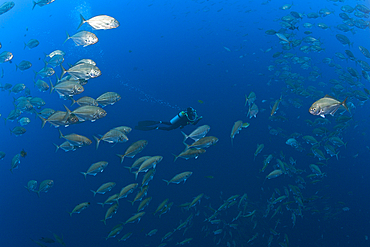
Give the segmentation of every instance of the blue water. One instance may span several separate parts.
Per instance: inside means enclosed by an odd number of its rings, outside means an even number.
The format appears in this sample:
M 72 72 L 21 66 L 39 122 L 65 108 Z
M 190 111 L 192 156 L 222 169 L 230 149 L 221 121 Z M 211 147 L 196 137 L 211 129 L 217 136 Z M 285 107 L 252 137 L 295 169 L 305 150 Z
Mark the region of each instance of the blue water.
M 62 111 L 71 102 L 60 99 L 57 93 L 41 93 L 33 85 L 34 71 L 42 70 L 44 54 L 59 49 L 66 53 L 64 67 L 83 58 L 92 58 L 103 73 L 100 77 L 89 80 L 83 93 L 74 97 L 89 96 L 95 98 L 108 91 L 116 92 L 122 96 L 121 100 L 112 106 L 106 106 L 107 116 L 96 121 L 59 128 L 63 134 L 78 133 L 93 140 L 93 135 L 102 135 L 112 128 L 123 125 L 133 127 L 141 120 L 159 120 L 168 121 L 180 111 L 192 105 L 203 118 L 198 125 L 208 124 L 212 127 L 208 135 L 219 137 L 219 142 L 198 158 L 186 160 L 180 158 L 174 163 L 172 154 L 179 154 L 184 147 L 180 130 L 147 132 L 135 130 L 128 134 L 129 142 L 113 145 L 105 142 L 95 151 L 95 143 L 72 152 L 56 151 L 53 143 L 61 144 L 64 140 L 58 138 L 58 130 L 48 124 L 42 129 L 40 119 L 28 113 L 21 114 L 32 119 L 25 134 L 18 137 L 9 134 L 9 129 L 19 125 L 16 121 L 0 122 L 0 150 L 6 153 L 4 160 L 0 161 L 2 197 L 0 203 L 0 246 L 38 246 L 29 239 L 38 241 L 42 237 L 53 238 L 53 233 L 63 237 L 67 246 L 159 246 L 164 235 L 193 215 L 186 228 L 176 232 L 162 243 L 173 246 L 187 238 L 193 238 L 188 246 L 267 246 L 271 228 L 280 234 L 272 237 L 271 246 L 369 246 L 367 238 L 370 234 L 368 204 L 369 170 L 367 166 L 369 157 L 368 142 L 369 114 L 367 101 L 362 105 L 352 92 L 370 86 L 363 77 L 360 82 L 364 85 L 352 88 L 347 82 L 342 83 L 356 109 L 352 109 L 352 119 L 339 135 L 348 146 L 339 148 L 338 160 L 333 156 L 320 169 L 327 174 L 315 184 L 305 176 L 312 174 L 309 165 L 318 162 L 302 138 L 297 138 L 306 151 L 299 152 L 284 143 L 294 131 L 303 135 L 312 135 L 314 127 L 307 125 L 306 120 L 314 121 L 317 117 L 309 114 L 308 109 L 318 96 L 303 97 L 291 91 L 283 79 L 272 75 L 282 67 L 272 56 L 275 52 L 292 53 L 298 57 L 311 57 L 310 69 L 304 70 L 287 58 L 291 71 L 304 77 L 303 89 L 312 86 L 326 94 L 333 94 L 329 80 L 338 78 L 335 68 L 323 63 L 323 58 L 329 57 L 344 68 L 352 67 L 361 72 L 361 67 L 352 61 L 340 61 L 333 53 L 350 49 L 357 59 L 368 60 L 358 49 L 359 45 L 368 48 L 368 28 L 364 30 L 354 27 L 355 34 L 342 32 L 334 27 L 344 21 L 338 17 L 343 5 L 363 4 L 370 7 L 368 1 L 329 2 L 325 1 L 294 2 L 290 10 L 280 10 L 281 6 L 291 2 L 277 1 L 265 2 L 253 1 L 64 1 L 58 0 L 48 5 L 32 9 L 33 1 L 15 1 L 15 7 L 0 17 L 2 51 L 11 51 L 14 55 L 12 61 L 0 65 L 5 71 L 0 83 L 24 83 L 31 91 L 31 96 L 44 98 L 47 107 Z M 110 205 L 102 207 L 96 202 L 102 202 L 136 179 L 123 166 L 131 166 L 135 159 L 144 155 L 160 155 L 164 157 L 149 185 L 148 196 L 153 198 L 139 223 L 125 224 L 119 236 L 106 240 L 111 229 L 137 212 L 138 201 L 133 206 L 126 200 L 133 200 L 138 188 L 125 199 L 121 199 L 117 213 L 105 225 L 101 221 Z M 289 40 L 305 38 L 304 31 L 312 31 L 312 36 L 320 40 L 323 52 L 304 53 L 298 49 L 306 43 L 285 52 L 276 35 L 265 35 L 267 29 L 280 30 L 279 19 L 293 11 L 305 14 L 316 12 L 324 8 L 334 11 L 329 16 L 312 19 L 305 17 L 296 24 L 300 29 L 284 33 L 296 35 Z M 276 187 L 284 194 L 284 187 L 296 184 L 295 179 L 298 174 L 284 175 L 274 179 L 264 181 L 267 174 L 273 171 L 281 152 L 285 155 L 285 163 L 292 157 L 297 161 L 296 169 L 306 170 L 300 175 L 307 182 L 301 190 L 305 202 L 293 228 L 291 210 L 299 208 L 291 192 L 288 199 L 275 205 L 268 216 L 263 217 Z M 85 23 L 80 30 L 93 31 L 99 38 L 99 43 L 86 47 L 76 47 L 71 39 L 63 45 L 67 32 L 72 35 L 77 32 L 80 12 L 86 19 L 105 13 L 121 22 L 118 28 L 110 30 L 94 30 Z M 148 146 L 133 159 L 126 158 L 121 165 L 116 154 L 123 154 L 130 144 L 141 139 L 149 140 Z M 236 205 L 220 212 L 216 218 L 223 221 L 215 226 L 204 221 L 232 195 L 240 195 Z M 29 193 L 24 187 L 32 178 L 40 183 L 51 178 L 55 184 L 47 193 Z M 0 92 L 0 112 L 3 120 L 13 108 L 13 98 L 24 94 Z M 109 161 L 109 165 L 103 172 L 84 180 L 79 172 L 87 170 L 90 165 L 101 160 Z M 248 106 L 244 106 L 245 98 L 252 90 L 257 96 L 256 102 L 260 111 L 255 119 L 247 117 Z M 270 106 L 281 94 L 283 98 L 276 115 L 286 117 L 289 121 L 277 122 L 269 120 Z M 184 171 L 192 171 L 193 175 L 185 183 L 167 185 L 162 181 Z M 233 123 L 239 119 L 251 125 L 236 135 L 231 147 L 230 134 Z M 160 217 L 152 215 L 156 208 L 165 198 L 174 203 L 170 211 Z M 112 181 L 118 183 L 111 192 L 93 197 L 91 190 L 96 190 L 101 184 Z M 12 157 L 23 149 L 28 152 L 12 175 L 9 171 Z M 178 206 L 189 201 L 201 193 L 205 194 L 199 204 L 189 210 L 182 209 Z M 67 215 L 78 203 L 90 201 L 91 206 L 79 214 Z M 241 217 L 232 223 L 239 224 L 235 229 L 228 225 L 245 205 L 245 215 L 256 210 L 254 217 Z M 15 65 L 23 60 L 31 61 L 32 68 L 23 72 L 15 71 Z M 350 47 L 341 44 L 334 36 L 339 33 L 346 35 L 354 45 Z M 264 157 L 272 153 L 275 157 L 264 173 L 260 173 Z M 309 29 L 302 27 L 305 22 L 327 24 L 331 29 L 323 30 L 316 26 Z M 321 75 L 316 81 L 307 80 L 313 66 L 317 66 Z M 22 48 L 31 39 L 38 39 L 41 45 L 33 49 Z M 265 144 L 263 151 L 253 160 L 256 144 Z M 331 123 L 325 126 L 332 134 L 336 117 L 327 116 Z M 237 204 L 244 192 L 249 196 L 240 209 Z M 133 235 L 124 243 L 116 241 L 130 231 Z M 269 134 L 271 128 L 281 128 L 282 132 L 277 136 Z M 302 102 L 301 108 L 295 108 L 291 102 L 295 98 Z M 146 233 L 155 228 L 159 230 L 153 237 L 145 237 Z M 182 131 L 188 134 L 197 127 L 187 125 Z M 283 211 L 271 218 L 279 204 Z M 275 71 L 268 71 L 268 65 L 275 65 Z M 212 233 L 218 229 L 224 229 L 218 236 Z M 342 101 L 346 96 L 334 94 Z M 56 74 L 60 77 L 61 69 L 56 68 Z M 284 238 L 285 233 L 289 239 L 289 245 Z M 351 12 L 351 18 L 360 19 Z M 282 203 L 292 201 L 288 207 Z M 137 180 L 141 184 L 142 173 Z M 320 149 L 329 157 L 321 145 Z M 50 78 L 55 83 L 55 75 Z M 316 200 L 308 201 L 316 195 Z M 55 243 L 46 246 L 60 245 Z

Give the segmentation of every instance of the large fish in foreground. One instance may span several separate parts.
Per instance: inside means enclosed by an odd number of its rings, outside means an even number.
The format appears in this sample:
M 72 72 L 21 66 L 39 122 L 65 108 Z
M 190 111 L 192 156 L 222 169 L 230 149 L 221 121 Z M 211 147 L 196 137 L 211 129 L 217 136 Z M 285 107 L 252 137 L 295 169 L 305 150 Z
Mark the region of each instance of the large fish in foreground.
M 340 106 L 342 106 L 349 112 L 350 112 L 346 104 L 347 99 L 348 97 L 342 102 L 341 102 L 334 98 L 328 95 L 324 95 L 326 96 L 313 103 L 311 107 L 309 108 L 309 112 L 313 115 L 318 115 L 324 118 L 325 118 L 325 115 L 329 114 L 333 116 Z

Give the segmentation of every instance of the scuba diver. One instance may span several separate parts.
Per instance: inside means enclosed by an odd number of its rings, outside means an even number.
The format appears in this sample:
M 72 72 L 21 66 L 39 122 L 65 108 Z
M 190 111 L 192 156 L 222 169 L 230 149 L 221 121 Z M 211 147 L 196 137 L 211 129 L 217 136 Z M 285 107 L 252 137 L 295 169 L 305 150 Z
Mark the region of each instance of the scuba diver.
M 190 124 L 195 125 L 202 119 L 202 116 L 198 117 L 196 110 L 191 107 L 188 107 L 186 111 L 182 111 L 179 113 L 173 118 L 168 122 L 162 121 L 154 121 L 150 120 L 144 121 L 140 121 L 136 127 L 135 125 L 135 129 L 145 131 L 157 129 L 170 131 L 169 130 L 177 129 L 179 126 L 181 129 L 185 126 Z M 167 126 L 157 126 L 161 124 L 165 125 L 169 125 Z

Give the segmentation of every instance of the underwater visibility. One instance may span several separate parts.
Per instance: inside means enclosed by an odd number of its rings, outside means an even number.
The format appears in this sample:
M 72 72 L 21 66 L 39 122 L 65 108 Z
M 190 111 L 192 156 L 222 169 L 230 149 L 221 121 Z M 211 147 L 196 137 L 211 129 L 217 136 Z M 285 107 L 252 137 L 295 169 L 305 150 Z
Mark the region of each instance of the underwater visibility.
M 370 246 L 369 199 L 367 189 L 370 185 L 369 103 L 370 91 L 370 2 L 365 0 L 288 1 L 274 0 L 220 0 L 191 0 L 181 1 L 159 0 L 97 1 L 77 0 L 16 0 L 0 2 L 0 162 L 2 191 L 0 236 L 1 246 L 147 246 L 160 247 L 177 245 L 243 247 Z

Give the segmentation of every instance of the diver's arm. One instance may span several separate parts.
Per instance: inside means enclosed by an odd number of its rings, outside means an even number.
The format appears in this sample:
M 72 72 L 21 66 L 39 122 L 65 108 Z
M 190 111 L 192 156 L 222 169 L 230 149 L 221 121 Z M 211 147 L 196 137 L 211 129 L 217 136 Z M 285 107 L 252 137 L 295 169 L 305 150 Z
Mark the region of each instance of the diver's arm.
M 192 121 L 192 125 L 196 125 L 203 117 L 201 115 L 198 119 L 193 122 Z

